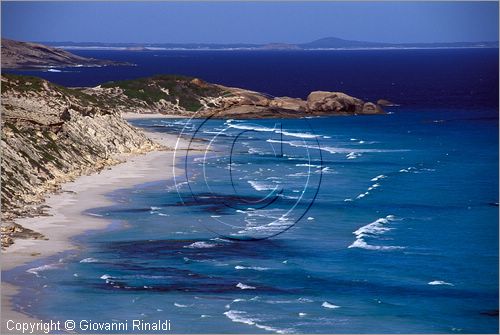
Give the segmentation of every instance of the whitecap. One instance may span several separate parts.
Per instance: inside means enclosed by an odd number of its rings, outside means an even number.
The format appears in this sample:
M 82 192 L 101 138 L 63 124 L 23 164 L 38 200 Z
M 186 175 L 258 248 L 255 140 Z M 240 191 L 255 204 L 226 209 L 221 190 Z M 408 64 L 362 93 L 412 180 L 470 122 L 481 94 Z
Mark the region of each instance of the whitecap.
M 258 191 L 273 190 L 276 188 L 276 185 L 271 185 L 262 183 L 262 182 L 257 181 L 253 181 L 249 180 L 251 181 L 247 181 L 252 187 L 253 188 Z
M 342 306 L 338 306 L 325 301 L 325 302 L 322 303 L 322 307 L 332 309 L 336 309 L 341 307 Z
M 388 176 L 383 175 L 379 175 L 371 179 L 371 181 L 375 182 L 381 179 L 383 179 L 387 177 Z
M 175 302 L 174 305 L 176 307 L 181 308 L 185 308 L 189 307 L 188 305 L 180 304 Z
M 236 323 L 241 323 L 257 327 L 257 328 L 281 334 L 289 333 L 293 333 L 293 329 L 280 329 L 264 325 L 258 323 L 259 319 L 247 317 L 248 313 L 242 311 L 234 310 L 230 310 L 222 313 L 232 321 Z
M 195 242 L 189 245 L 183 247 L 186 248 L 194 248 L 192 249 L 201 248 L 211 248 L 216 246 L 215 244 L 211 244 L 206 242 L 200 241 L 199 242 Z
M 234 267 L 236 268 L 234 269 L 241 270 L 249 270 L 264 271 L 269 270 L 269 268 L 263 267 L 247 267 L 238 265 Z
M 258 132 L 273 132 L 277 134 L 282 134 L 286 136 L 295 137 L 305 139 L 310 139 L 319 137 L 320 136 L 308 133 L 298 133 L 280 130 L 275 127 L 271 128 L 258 125 L 239 124 L 235 124 L 228 122 L 226 122 L 229 127 L 231 128 L 243 130 L 250 130 Z
M 345 156 L 347 157 L 345 158 L 350 159 L 355 159 L 359 157 L 360 156 L 362 155 L 359 153 L 351 152 Z
M 360 194 L 356 197 L 356 199 L 360 199 L 370 194 L 369 193 L 367 190 L 367 192 Z
M 108 284 L 109 283 L 114 283 L 110 280 L 114 278 L 113 277 L 107 274 L 105 274 L 101 276 L 100 279 L 106 280 L 104 281 Z
M 243 284 L 244 283 L 239 283 L 235 286 L 243 290 L 252 289 L 256 289 L 256 287 L 251 286 Z
M 369 250 L 391 250 L 402 249 L 405 247 L 395 246 L 385 246 L 371 245 L 366 242 L 364 238 L 375 238 L 393 229 L 385 225 L 389 224 L 392 220 L 393 221 L 397 220 L 394 215 L 389 215 L 384 218 L 380 218 L 360 228 L 352 233 L 356 236 L 356 240 L 347 248 L 359 248 Z
M 376 188 L 380 187 L 380 184 L 376 183 L 377 184 L 374 184 L 368 188 L 368 191 L 370 191 Z
M 297 164 L 294 166 L 301 167 L 308 167 L 319 168 L 323 167 L 321 165 L 305 164 Z
M 80 260 L 79 264 L 80 263 L 94 263 L 99 262 L 99 260 L 91 257 L 89 258 L 87 258 Z
M 429 282 L 428 285 L 445 285 L 454 286 L 454 284 L 447 282 L 439 280 L 436 280 Z

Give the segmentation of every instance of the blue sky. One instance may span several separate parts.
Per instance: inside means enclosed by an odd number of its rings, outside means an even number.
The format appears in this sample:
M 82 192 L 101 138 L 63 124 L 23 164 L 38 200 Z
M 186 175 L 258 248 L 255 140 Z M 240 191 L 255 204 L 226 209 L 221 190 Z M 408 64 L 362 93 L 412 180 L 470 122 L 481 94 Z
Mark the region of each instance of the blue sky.
M 363 41 L 400 42 L 498 41 L 498 2 L 303 2 L 214 2 L 210 3 L 180 2 L 30 2 L 12 2 L 2 1 L 2 37 L 31 41 L 119 42 L 156 43 L 164 42 L 231 43 L 237 42 L 254 43 L 282 42 L 299 43 L 330 36 Z

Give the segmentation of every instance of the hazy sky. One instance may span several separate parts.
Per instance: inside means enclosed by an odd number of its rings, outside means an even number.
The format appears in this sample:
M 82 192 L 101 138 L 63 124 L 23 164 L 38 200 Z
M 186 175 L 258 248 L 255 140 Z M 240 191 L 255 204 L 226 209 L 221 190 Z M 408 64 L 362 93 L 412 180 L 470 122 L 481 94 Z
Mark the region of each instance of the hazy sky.
M 242 3 L 228 2 L 199 3 L 191 2 L 64 2 L 12 2 L 2 1 L 2 37 L 31 41 L 124 42 L 174 42 L 227 43 L 236 42 L 257 43 L 280 42 L 299 43 L 331 36 L 354 40 L 392 42 L 498 41 L 498 2 L 328 2 L 246 2 Z

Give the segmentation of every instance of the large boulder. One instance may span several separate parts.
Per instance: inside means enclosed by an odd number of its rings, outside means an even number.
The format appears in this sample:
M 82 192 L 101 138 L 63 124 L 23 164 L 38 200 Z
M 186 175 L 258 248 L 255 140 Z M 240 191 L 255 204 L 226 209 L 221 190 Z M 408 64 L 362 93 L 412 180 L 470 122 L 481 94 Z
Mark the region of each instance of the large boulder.
M 312 113 L 317 112 L 331 113 L 348 114 L 355 114 L 363 112 L 363 106 L 364 102 L 361 100 L 340 92 L 315 91 L 310 93 L 307 99 L 307 110 Z
M 365 103 L 364 103 L 362 110 L 362 113 L 365 114 L 383 114 L 384 112 L 380 105 L 369 102 Z

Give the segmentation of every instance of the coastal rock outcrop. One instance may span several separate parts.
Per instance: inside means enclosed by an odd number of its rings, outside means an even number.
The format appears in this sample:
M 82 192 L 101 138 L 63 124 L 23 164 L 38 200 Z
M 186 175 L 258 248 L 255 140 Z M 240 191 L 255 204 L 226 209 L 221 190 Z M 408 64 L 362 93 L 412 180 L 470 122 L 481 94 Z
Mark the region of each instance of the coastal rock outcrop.
M 127 112 L 146 113 L 157 113 L 202 118 L 206 117 L 219 118 L 296 118 L 319 115 L 384 114 L 383 109 L 379 106 L 348 95 L 344 93 L 320 91 L 311 92 L 306 100 L 289 97 L 273 97 L 254 91 L 208 83 L 198 78 L 172 75 L 158 75 L 152 77 L 123 81 L 110 82 L 91 88 L 84 88 L 83 92 L 96 98 L 109 109 L 116 109 Z

